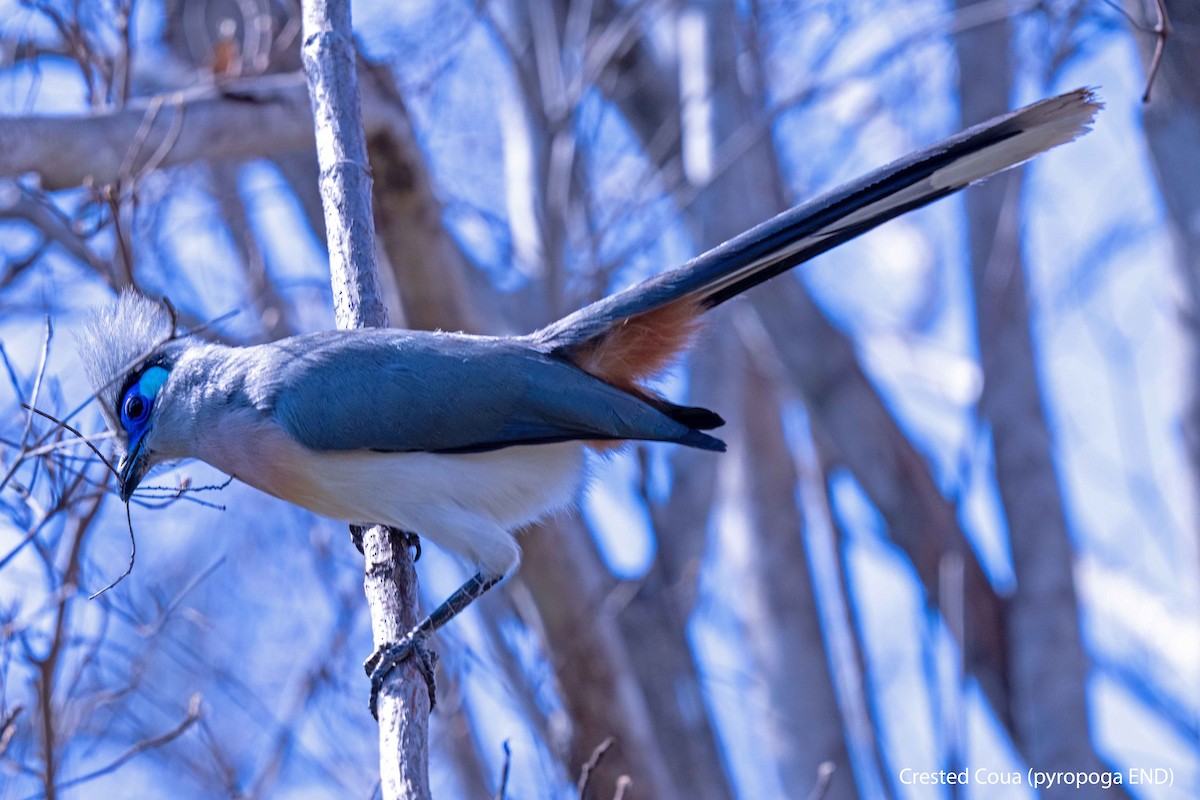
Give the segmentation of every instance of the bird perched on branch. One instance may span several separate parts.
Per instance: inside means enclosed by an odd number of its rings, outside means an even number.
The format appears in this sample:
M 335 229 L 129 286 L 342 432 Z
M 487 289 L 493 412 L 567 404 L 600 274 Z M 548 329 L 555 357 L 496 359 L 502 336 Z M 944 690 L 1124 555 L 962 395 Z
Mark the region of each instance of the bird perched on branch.
M 1089 90 L 1082 89 L 1020 109 L 925 148 L 816 199 L 795 207 L 679 267 L 597 301 L 527 336 L 499 337 L 387 329 L 325 331 L 249 347 L 229 347 L 178 334 L 169 307 L 129 292 L 91 321 L 80 341 L 83 361 L 121 455 L 119 495 L 127 502 L 152 465 L 193 457 L 270 494 L 327 517 L 356 524 L 382 524 L 417 533 L 472 562 L 478 573 L 405 637 L 368 661 L 375 693 L 389 668 L 482 593 L 512 572 L 520 558 L 513 531 L 573 502 L 585 478 L 585 451 L 629 440 L 663 441 L 719 452 L 725 445 L 707 432 L 723 423 L 714 411 L 674 404 L 646 384 L 690 343 L 706 310 L 879 225 L 1086 133 L 1100 105 Z

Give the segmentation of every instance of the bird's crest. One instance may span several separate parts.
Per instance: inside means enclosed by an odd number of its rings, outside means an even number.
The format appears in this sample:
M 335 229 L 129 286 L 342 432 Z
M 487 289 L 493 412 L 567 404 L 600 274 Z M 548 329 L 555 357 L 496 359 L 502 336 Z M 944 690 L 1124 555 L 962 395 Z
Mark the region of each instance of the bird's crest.
M 175 313 L 168 303 L 152 300 L 132 290 L 126 290 L 111 304 L 93 313 L 78 337 L 79 352 L 86 373 L 100 403 L 101 410 L 110 429 L 120 437 L 123 433 L 119 411 L 120 398 L 130 375 L 141 368 L 175 337 Z

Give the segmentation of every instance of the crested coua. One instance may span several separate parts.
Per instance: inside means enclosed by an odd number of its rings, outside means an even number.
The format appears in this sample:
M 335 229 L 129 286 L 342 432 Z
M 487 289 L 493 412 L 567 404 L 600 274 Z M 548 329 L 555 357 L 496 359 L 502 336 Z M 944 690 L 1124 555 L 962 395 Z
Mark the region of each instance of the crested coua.
M 1089 90 L 1081 89 L 991 120 L 895 162 L 816 199 L 795 207 L 679 267 L 595 302 L 527 336 L 500 337 L 385 329 L 322 331 L 249 347 L 231 347 L 177 334 L 168 307 L 130 292 L 93 318 L 81 340 L 81 356 L 121 455 L 119 495 L 127 502 L 149 469 L 162 461 L 196 458 L 269 494 L 330 518 L 356 524 L 383 524 L 418 534 L 473 563 L 477 575 L 374 664 L 373 684 L 420 639 L 512 571 L 520 558 L 513 531 L 573 502 L 584 480 L 586 451 L 629 440 L 663 441 L 719 452 L 725 445 L 707 432 L 723 423 L 714 411 L 674 404 L 646 384 L 689 344 L 704 312 L 760 283 L 912 209 L 928 204 L 1085 133 L 1100 105 Z

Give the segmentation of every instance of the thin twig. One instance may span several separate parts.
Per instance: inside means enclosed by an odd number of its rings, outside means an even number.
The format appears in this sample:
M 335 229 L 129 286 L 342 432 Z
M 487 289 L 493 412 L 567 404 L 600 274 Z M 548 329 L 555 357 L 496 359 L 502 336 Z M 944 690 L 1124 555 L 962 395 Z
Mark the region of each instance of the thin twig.
M 144 166 L 139 172 L 137 179 L 139 181 L 157 168 L 166 158 L 177 142 L 183 128 L 184 112 L 183 94 L 176 94 L 173 99 L 174 113 L 172 117 L 171 125 L 159 146 Z
M 190 328 L 184 336 L 196 336 L 238 315 L 242 310 L 235 308 L 197 326 Z M 174 312 L 174 306 L 170 304 L 169 299 L 164 296 L 161 300 Z M 172 337 L 175 338 L 183 338 L 181 337 Z
M 16 719 L 25 708 L 17 704 L 0 722 L 0 757 L 4 754 L 8 747 L 16 731 Z
M 0 342 L 0 362 L 3 362 L 7 376 L 15 394 L 18 396 L 22 395 L 20 381 L 4 347 L 2 342 Z
M 186 493 L 193 490 L 185 488 L 172 489 L 168 487 L 150 487 L 149 491 L 171 492 L 161 500 L 150 501 L 137 496 L 146 491 L 139 487 L 131 501 L 139 507 L 151 510 L 160 510 L 171 506 L 180 501 L 190 502 L 205 508 L 217 511 L 227 511 L 227 506 L 193 497 Z
M 594 748 L 587 762 L 582 766 L 577 786 L 577 795 L 580 800 L 584 800 L 590 779 L 592 774 L 615 741 L 610 735 Z
M 58 426 L 73 434 L 89 448 L 110 471 L 115 477 L 120 473 L 98 449 L 87 436 L 83 435 L 80 431 L 64 421 L 60 420 L 48 413 L 22 402 L 21 406 L 26 409 L 53 422 Z M 29 455 L 39 454 L 40 450 L 30 450 Z
M 124 159 L 117 173 L 118 181 L 123 176 L 132 175 L 135 162 L 138 154 L 145 143 L 162 107 L 164 101 L 162 95 L 156 95 L 150 101 L 145 111 L 140 125 L 127 151 Z
M 134 502 L 141 507 L 151 509 L 165 508 L 177 501 L 184 500 L 213 510 L 226 511 L 226 506 L 190 496 L 196 493 L 225 490 L 233 481 L 232 475 L 221 483 L 195 487 L 184 485 L 172 486 L 145 486 L 138 489 L 135 494 Z M 94 453 L 114 476 L 120 473 L 103 454 L 96 448 L 91 439 L 72 426 L 59 420 L 51 414 L 22 403 L 22 407 L 57 424 L 74 435 Z M 45 445 L 23 453 L 19 461 L 29 458 L 44 455 L 71 444 L 70 442 L 59 442 L 52 445 Z M 162 502 L 150 502 L 144 499 L 147 494 Z M 114 434 L 108 433 L 102 437 L 110 437 Z
M 45 443 L 47 437 L 41 437 L 29 447 L 27 440 L 32 428 L 32 421 L 33 413 L 28 416 L 20 441 L 20 452 L 8 470 L 0 480 L 0 491 L 6 486 L 15 474 L 20 465 L 26 460 L 28 451 L 31 447 L 36 448 Z M 35 403 L 37 394 L 39 393 L 48 359 L 49 348 L 53 333 L 53 328 L 48 316 L 46 322 L 46 335 L 43 341 L 39 367 L 35 379 L 33 393 L 35 397 L 31 399 L 31 403 Z M 5 352 L 0 349 L 0 355 L 3 359 L 18 397 L 23 394 L 18 380 Z M 26 405 L 22 400 L 22 407 L 32 410 Z
M 511 750 L 509 741 L 505 740 L 502 744 L 502 748 L 504 753 L 504 759 L 499 786 L 495 795 L 495 800 L 506 800 L 507 787 L 510 773 L 511 759 Z
M 1153 31 L 1156 37 L 1155 49 L 1148 74 L 1146 84 L 1142 98 L 1142 103 L 1149 102 L 1152 87 L 1160 67 L 1167 37 L 1171 32 L 1164 0 L 1156 0 L 1156 6 L 1158 13 L 1158 20 Z
M 55 455 L 64 450 L 69 450 L 77 447 L 81 444 L 87 446 L 88 442 L 75 439 L 64 438 L 27 451 L 26 456 L 30 458 Z M 102 432 L 92 437 L 93 440 L 107 440 L 114 439 L 115 435 L 110 432 Z M 70 456 L 62 456 L 59 463 L 65 463 Z M 83 458 L 78 455 L 73 458 Z
M 818 773 L 816 783 L 808 796 L 808 800 L 822 800 L 828 792 L 831 785 L 833 776 L 836 768 L 832 761 L 826 761 L 821 763 L 818 769 Z
M 122 230 L 121 213 L 124 192 L 122 187 L 128 187 L 131 207 L 131 228 L 136 217 L 138 197 L 138 186 L 145 176 L 157 169 L 177 143 L 183 127 L 183 96 L 177 93 L 173 100 L 174 111 L 168 129 L 147 162 L 139 169 L 135 170 L 137 156 L 146 140 L 164 102 L 162 96 L 157 96 L 152 100 L 118 173 L 114 184 L 101 193 L 109 205 L 115 236 L 129 285 L 136 286 L 134 279 L 133 251 L 129 238 Z M 174 331 L 175 315 L 172 307 L 167 306 L 172 313 L 172 331 Z
M 58 789 L 67 789 L 112 773 L 142 753 L 169 743 L 183 734 L 202 717 L 199 694 L 194 694 L 190 699 L 186 716 L 176 727 L 158 736 L 138 742 L 107 765 L 84 775 L 57 784 Z M 24 800 L 37 800 L 41 795 L 34 795 Z
M 124 270 L 124 274 L 119 278 L 114 275 L 113 280 L 118 286 L 122 285 L 119 280 L 124 280 L 124 285 L 136 287 L 133 272 L 133 256 L 130 242 L 124 231 L 121 219 L 122 191 L 120 187 L 120 178 L 118 183 L 103 187 L 100 193 L 104 202 L 108 207 L 113 227 L 113 232 L 116 243 L 116 248 L 120 258 L 114 258 L 114 264 L 119 261 Z M 131 196 L 136 196 L 136 191 L 131 191 Z
M 160 486 L 139 487 L 135 494 L 135 499 L 141 508 L 158 509 L 167 507 L 181 500 L 191 502 L 206 508 L 221 511 L 227 510 L 225 505 L 202 500 L 192 496 L 197 493 L 221 491 L 229 487 L 234 479 L 231 475 L 224 481 L 218 484 L 211 484 L 200 486 L 191 486 L 187 483 L 190 479 L 185 479 L 183 483 L 174 487 Z M 147 494 L 152 495 L 155 499 L 162 498 L 161 502 L 150 502 L 144 499 Z
M 22 448 L 24 448 L 32 428 L 34 415 L 31 407 L 36 405 L 42 385 L 48 360 L 50 346 L 53 336 L 53 325 L 48 314 L 45 319 L 46 332 L 43 339 L 38 368 L 33 389 L 28 406 L 22 403 L 30 412 L 26 418 L 26 423 L 20 440 Z
M 1138 21 L 1124 8 L 1114 0 L 1103 0 L 1103 2 L 1123 16 L 1134 30 L 1155 35 L 1156 39 L 1155 50 L 1152 56 L 1147 75 L 1147 79 L 1141 100 L 1144 104 L 1149 101 L 1152 87 L 1160 68 L 1166 40 L 1172 31 L 1167 14 L 1164 0 L 1155 0 L 1158 17 L 1156 24 L 1152 27 Z
M 177 592 L 172 600 L 158 612 L 156 621 L 152 624 L 139 626 L 141 634 L 147 639 L 158 634 L 166 624 L 171 614 L 179 607 L 186 595 L 216 571 L 225 562 L 226 557 L 222 555 L 205 568 L 191 578 L 183 588 Z
M 41 527 L 35 526 L 24 535 L 21 540 L 6 554 L 0 558 L 0 570 L 4 569 L 26 546 L 35 539 Z
M 107 585 L 93 594 L 89 595 L 88 599 L 93 600 L 102 594 L 113 588 L 127 577 L 131 573 L 135 563 L 136 553 L 136 541 L 132 525 L 130 504 L 126 501 L 126 505 L 127 522 L 131 547 L 128 565 L 123 573 Z
M 131 93 L 132 73 L 131 69 L 133 40 L 133 0 L 123 3 L 117 13 L 116 27 L 121 43 L 121 47 L 114 73 L 114 89 L 110 90 L 117 92 L 117 104 L 123 106 L 128 101 Z

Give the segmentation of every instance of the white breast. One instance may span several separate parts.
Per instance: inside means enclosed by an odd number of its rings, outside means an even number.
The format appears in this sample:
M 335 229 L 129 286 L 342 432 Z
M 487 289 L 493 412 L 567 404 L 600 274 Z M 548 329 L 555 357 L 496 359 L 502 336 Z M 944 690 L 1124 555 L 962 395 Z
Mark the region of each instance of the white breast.
M 314 451 L 297 444 L 278 428 L 247 417 L 241 426 L 226 424 L 222 437 L 208 437 L 206 452 L 193 454 L 213 466 L 265 492 L 329 518 L 360 524 L 381 523 L 416 533 L 447 550 L 466 557 L 492 575 L 507 575 L 519 562 L 519 551 L 511 532 L 573 502 L 584 480 L 584 444 L 577 442 L 524 446 L 472 454 L 384 453 L 369 451 Z

